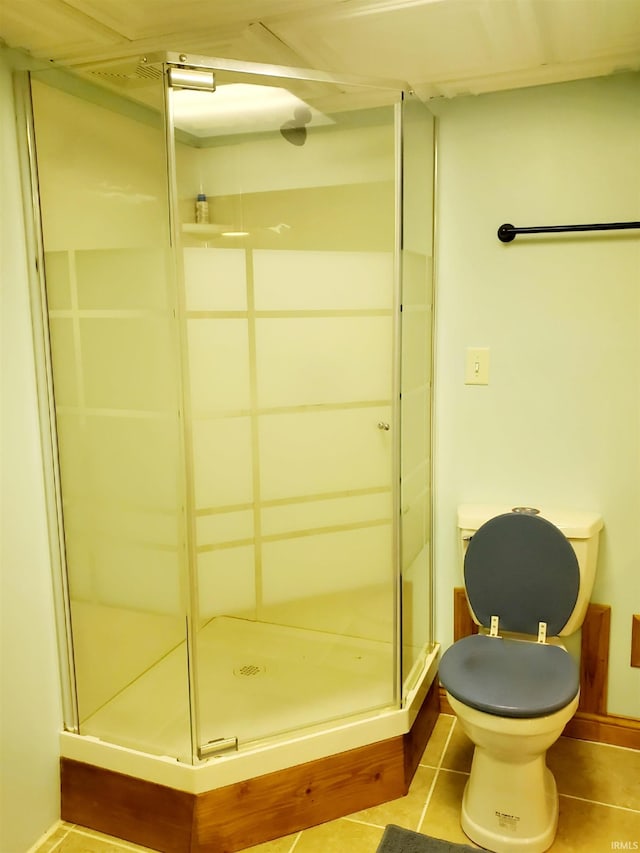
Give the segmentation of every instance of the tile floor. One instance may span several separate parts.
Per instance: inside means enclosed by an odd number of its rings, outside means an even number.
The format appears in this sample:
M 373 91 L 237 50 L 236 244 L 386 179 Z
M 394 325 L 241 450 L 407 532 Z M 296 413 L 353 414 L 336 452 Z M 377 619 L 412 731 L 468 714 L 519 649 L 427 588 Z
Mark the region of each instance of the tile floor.
M 406 797 L 249 849 L 254 853 L 375 853 L 385 825 L 392 823 L 451 841 L 469 843 L 459 826 L 460 801 L 470 767 L 472 746 L 452 716 L 441 714 Z M 548 752 L 548 763 L 556 779 L 560 796 L 560 813 L 558 834 L 550 850 L 554 853 L 602 853 L 613 850 L 640 850 L 640 751 L 626 749 L 562 737 Z M 119 853 L 147 850 L 64 822 L 33 853 Z

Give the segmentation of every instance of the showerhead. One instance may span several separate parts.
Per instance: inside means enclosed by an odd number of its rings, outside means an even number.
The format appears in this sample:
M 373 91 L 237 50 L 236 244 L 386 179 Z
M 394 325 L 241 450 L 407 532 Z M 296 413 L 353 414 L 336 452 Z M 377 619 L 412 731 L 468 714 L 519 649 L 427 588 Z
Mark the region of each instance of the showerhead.
M 312 117 L 311 111 L 306 107 L 295 107 L 293 119 L 286 122 L 281 126 L 280 131 L 284 139 L 290 143 L 297 146 L 302 146 L 306 142 L 307 134 L 306 125 L 311 121 Z

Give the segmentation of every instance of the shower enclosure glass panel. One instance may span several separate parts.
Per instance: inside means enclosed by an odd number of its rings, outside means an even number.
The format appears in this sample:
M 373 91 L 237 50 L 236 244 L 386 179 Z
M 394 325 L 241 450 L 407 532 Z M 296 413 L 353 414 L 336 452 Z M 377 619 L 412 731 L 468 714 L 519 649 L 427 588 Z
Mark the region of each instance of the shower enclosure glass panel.
M 383 93 L 311 81 L 261 77 L 215 69 L 216 91 L 169 87 L 169 112 L 175 125 L 176 217 L 182 245 L 188 483 L 193 516 L 193 653 L 201 754 L 260 738 L 390 706 L 398 701 L 397 587 L 394 448 L 397 432 L 395 359 L 397 313 L 396 244 L 396 109 L 401 92 Z M 196 198 L 207 195 L 208 222 L 196 221 Z
M 175 283 L 170 247 L 160 74 L 150 89 L 155 111 L 58 70 L 33 75 L 32 90 L 46 274 L 46 291 L 62 508 L 78 720 L 66 722 L 81 733 L 153 753 L 165 753 L 191 760 L 185 620 L 185 568 L 182 429 L 180 418 Z M 164 660 L 161 686 L 155 664 Z
M 434 118 L 419 99 L 407 93 L 402 104 L 403 173 L 402 196 L 403 203 L 401 369 L 401 437 L 400 448 L 401 470 L 401 538 L 402 658 L 403 690 L 405 695 L 413 686 L 420 673 L 425 656 L 432 648 L 431 483 L 431 447 L 433 260 L 433 206 L 435 143 Z
M 123 60 L 70 73 L 56 68 L 31 74 L 45 269 L 43 298 L 50 358 L 51 424 L 58 450 L 57 479 L 76 712 L 65 727 L 104 741 L 189 762 L 269 737 L 398 708 L 415 686 L 433 642 L 431 623 L 430 496 L 433 118 L 417 99 L 398 88 L 337 82 L 327 75 L 194 57 L 193 67 L 180 69 L 169 55 L 157 61 Z M 196 198 L 207 196 L 208 216 L 196 218 Z

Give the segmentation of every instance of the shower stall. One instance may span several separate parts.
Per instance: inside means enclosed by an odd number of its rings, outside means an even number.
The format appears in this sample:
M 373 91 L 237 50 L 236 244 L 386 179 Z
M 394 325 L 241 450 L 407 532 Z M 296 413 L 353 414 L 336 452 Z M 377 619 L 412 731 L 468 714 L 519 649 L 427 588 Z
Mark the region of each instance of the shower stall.
M 166 55 L 33 71 L 23 85 L 39 265 L 34 297 L 44 439 L 50 446 L 49 490 L 64 689 L 63 754 L 82 759 L 84 748 L 124 754 L 194 769 L 227 766 L 247 755 L 341 731 L 341 747 L 323 746 L 317 756 L 351 748 L 344 731 L 354 732 L 356 745 L 407 730 L 433 678 L 431 542 L 431 388 L 434 120 L 422 102 L 403 84 L 196 56 Z M 247 768 L 222 781 L 258 775 Z

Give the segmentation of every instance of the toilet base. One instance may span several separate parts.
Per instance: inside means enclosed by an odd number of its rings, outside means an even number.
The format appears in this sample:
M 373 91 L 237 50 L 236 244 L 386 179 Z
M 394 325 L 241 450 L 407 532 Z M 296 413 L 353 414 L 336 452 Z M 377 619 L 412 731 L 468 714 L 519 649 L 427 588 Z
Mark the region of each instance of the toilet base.
M 544 754 L 524 762 L 503 761 L 480 747 L 476 746 L 469 780 L 464 791 L 461 818 L 462 831 L 475 843 L 495 853 L 542 853 L 550 847 L 556 835 L 558 816 L 558 795 L 554 777 L 546 766 Z

